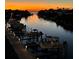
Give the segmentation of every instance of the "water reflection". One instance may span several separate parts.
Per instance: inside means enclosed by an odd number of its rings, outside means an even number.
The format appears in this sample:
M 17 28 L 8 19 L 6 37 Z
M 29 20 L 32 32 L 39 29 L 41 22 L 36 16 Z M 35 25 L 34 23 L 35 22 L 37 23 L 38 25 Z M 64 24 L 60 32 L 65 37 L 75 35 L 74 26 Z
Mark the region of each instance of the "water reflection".
M 73 51 L 72 53 L 73 49 L 72 46 L 73 48 L 73 42 L 72 38 L 73 40 L 73 36 L 72 32 L 68 31 L 64 29 L 62 28 L 64 27 L 58 26 L 57 25 L 55 22 L 46 21 L 46 20 L 40 18 L 40 20 L 36 14 L 33 15 L 28 17 L 27 19 L 23 18 L 22 18 L 20 22 L 27 25 L 29 28 L 33 28 L 38 29 L 44 33 L 45 34 L 52 35 L 50 36 L 55 36 L 59 37 L 60 42 L 62 42 L 66 40 L 68 43 L 68 58 L 67 56 L 68 59 L 71 58 L 72 59 L 72 57 Z M 26 28 L 27 28 L 27 27 L 26 26 Z

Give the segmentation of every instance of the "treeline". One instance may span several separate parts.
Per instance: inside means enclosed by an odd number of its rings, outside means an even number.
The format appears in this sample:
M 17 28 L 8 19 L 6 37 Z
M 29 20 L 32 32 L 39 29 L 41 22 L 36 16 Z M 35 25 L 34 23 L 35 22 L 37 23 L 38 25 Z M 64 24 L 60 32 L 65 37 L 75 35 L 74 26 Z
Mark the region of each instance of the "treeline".
M 53 21 L 57 23 L 57 25 L 61 25 L 64 29 L 68 30 L 73 31 L 73 9 L 69 10 L 70 9 L 58 9 L 56 10 L 51 9 L 47 10 L 40 10 L 37 15 L 40 17 L 38 18 L 45 18 L 43 19 Z
M 8 21 L 8 20 L 12 15 L 12 18 L 19 20 L 23 17 L 27 18 L 27 17 L 31 15 L 31 13 L 29 11 L 25 10 L 5 10 L 5 20 Z

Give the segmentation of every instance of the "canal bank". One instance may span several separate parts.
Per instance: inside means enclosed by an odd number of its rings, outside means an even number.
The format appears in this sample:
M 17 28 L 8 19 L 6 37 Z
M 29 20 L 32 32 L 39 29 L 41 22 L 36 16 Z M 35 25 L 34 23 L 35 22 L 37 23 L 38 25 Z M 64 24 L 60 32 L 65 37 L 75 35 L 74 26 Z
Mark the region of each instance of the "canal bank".
M 8 40 L 16 53 L 19 59 L 36 59 L 30 54 L 29 54 L 27 50 L 23 47 L 21 43 L 18 39 L 18 37 L 14 36 L 11 30 L 10 32 L 7 28 L 5 31 L 6 34 L 5 35 Z M 12 51 L 11 53 L 13 53 Z M 14 56 L 14 55 L 13 54 L 13 56 Z

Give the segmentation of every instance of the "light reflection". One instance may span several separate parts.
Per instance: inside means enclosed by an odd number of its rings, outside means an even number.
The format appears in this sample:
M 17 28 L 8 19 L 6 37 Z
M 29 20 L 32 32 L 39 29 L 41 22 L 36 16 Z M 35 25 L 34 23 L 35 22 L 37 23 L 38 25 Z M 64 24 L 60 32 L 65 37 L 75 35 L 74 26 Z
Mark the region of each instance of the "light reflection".
M 39 59 L 38 57 L 37 59 Z
M 27 50 L 27 45 L 25 47 Z
M 21 19 L 20 23 L 24 23 L 22 24 L 26 25 L 25 18 L 21 18 Z
M 26 20 L 26 25 L 31 26 L 32 26 L 32 29 L 34 27 L 46 29 L 46 27 L 52 26 L 50 25 L 53 24 L 53 28 L 56 29 L 55 26 L 56 28 L 56 24 L 55 23 L 51 23 L 47 21 L 45 21 L 42 19 L 39 20 L 38 16 L 35 14 L 31 16 L 29 16 Z
M 33 23 L 37 23 L 38 22 L 38 18 L 37 15 L 32 15 L 34 16 L 29 16 L 28 21 L 29 19 L 28 23 L 33 24 Z

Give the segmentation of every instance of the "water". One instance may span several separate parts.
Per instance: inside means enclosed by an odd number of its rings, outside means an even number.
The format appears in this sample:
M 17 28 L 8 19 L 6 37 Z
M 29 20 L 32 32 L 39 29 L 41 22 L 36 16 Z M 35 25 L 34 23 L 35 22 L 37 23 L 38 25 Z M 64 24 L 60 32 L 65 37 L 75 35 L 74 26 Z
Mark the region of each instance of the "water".
M 39 17 L 35 14 L 37 13 L 32 14 L 34 15 L 28 17 L 27 19 L 23 18 L 22 18 L 20 22 L 28 26 L 26 29 L 28 29 L 28 27 L 34 29 L 38 29 L 38 30 L 43 32 L 43 33 L 48 35 L 55 36 L 59 37 L 59 40 L 61 43 L 66 40 L 68 44 L 68 55 L 67 59 L 72 59 L 73 57 L 73 32 L 65 30 L 63 27 L 59 26 L 58 27 L 56 23 L 51 21 L 47 21 L 41 18 L 37 18 Z

